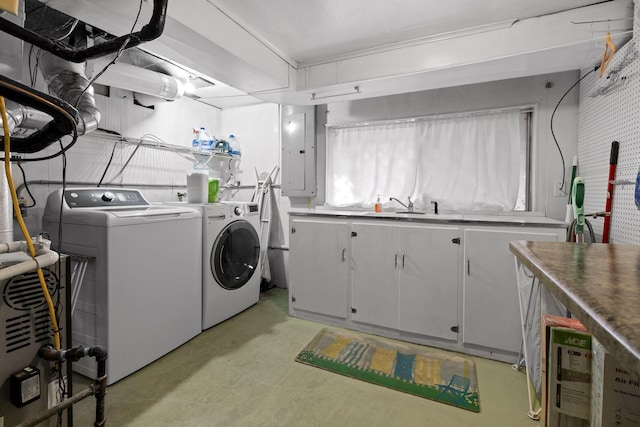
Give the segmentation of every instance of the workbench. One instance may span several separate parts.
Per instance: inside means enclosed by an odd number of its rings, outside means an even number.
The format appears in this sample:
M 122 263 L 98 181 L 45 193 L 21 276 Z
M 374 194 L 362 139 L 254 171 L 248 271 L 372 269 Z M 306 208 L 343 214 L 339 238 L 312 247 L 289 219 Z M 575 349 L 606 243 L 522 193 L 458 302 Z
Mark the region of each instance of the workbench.
M 531 271 L 534 275 L 589 331 L 620 363 L 636 377 L 640 377 L 640 245 L 550 242 L 536 241 L 512 241 L 509 246 L 516 259 Z

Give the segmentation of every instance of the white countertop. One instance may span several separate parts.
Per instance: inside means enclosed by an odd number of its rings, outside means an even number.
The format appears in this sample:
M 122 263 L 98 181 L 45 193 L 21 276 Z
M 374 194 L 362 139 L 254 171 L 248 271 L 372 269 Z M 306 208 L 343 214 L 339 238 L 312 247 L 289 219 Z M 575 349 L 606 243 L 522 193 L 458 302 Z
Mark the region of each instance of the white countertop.
M 396 220 L 431 223 L 484 223 L 496 225 L 537 226 L 555 228 L 567 228 L 569 224 L 542 215 L 528 212 L 517 213 L 442 213 L 437 215 L 432 212 L 424 213 L 400 213 L 393 211 L 384 211 L 380 213 L 364 210 L 343 210 L 320 207 L 318 208 L 290 208 L 289 214 L 293 216 L 314 216 L 337 217 L 347 217 L 356 219 L 379 219 Z

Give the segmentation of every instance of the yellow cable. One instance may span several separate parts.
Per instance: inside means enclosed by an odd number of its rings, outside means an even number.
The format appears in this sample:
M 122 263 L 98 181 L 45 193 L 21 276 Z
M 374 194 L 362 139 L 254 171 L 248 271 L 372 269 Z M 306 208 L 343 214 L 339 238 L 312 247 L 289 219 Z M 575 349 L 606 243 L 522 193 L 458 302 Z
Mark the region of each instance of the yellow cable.
M 3 124 L 4 136 L 4 142 L 5 172 L 10 190 L 14 209 L 17 219 L 30 251 L 32 258 L 37 255 L 28 230 L 23 220 L 20 210 L 17 195 L 11 174 L 10 155 L 10 133 L 8 125 L 6 109 L 4 98 L 0 96 L 0 112 Z M 42 269 L 38 266 L 37 271 L 38 276 L 48 307 L 54 334 L 55 349 L 60 350 L 61 348 L 59 331 L 53 302 L 49 293 Z

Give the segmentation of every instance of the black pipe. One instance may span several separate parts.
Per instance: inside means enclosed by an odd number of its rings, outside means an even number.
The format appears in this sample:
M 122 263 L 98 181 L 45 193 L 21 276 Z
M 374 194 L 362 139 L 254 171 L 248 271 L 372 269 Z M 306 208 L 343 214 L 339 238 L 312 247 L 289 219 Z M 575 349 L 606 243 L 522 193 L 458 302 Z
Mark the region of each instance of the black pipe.
M 97 377 L 94 383 L 90 387 L 92 393 L 82 397 L 82 400 L 90 395 L 95 395 L 96 399 L 96 406 L 94 426 L 101 427 L 106 424 L 105 411 L 106 381 L 107 381 L 106 368 L 107 352 L 105 348 L 100 346 L 88 347 L 80 346 L 66 350 L 56 350 L 50 345 L 45 345 L 40 348 L 38 352 L 38 356 L 46 360 L 53 361 L 61 361 L 68 360 L 74 362 L 85 356 L 95 357 L 97 364 Z M 61 406 L 67 401 L 63 401 L 62 403 L 53 407 L 49 410 L 37 417 L 38 421 L 34 424 L 29 424 L 25 423 L 24 426 L 32 426 L 54 415 L 60 411 L 70 406 L 70 405 Z M 81 399 L 76 399 L 72 404 Z
M 153 12 L 150 20 L 148 24 L 144 25 L 140 31 L 124 35 L 116 38 L 87 48 L 79 49 L 69 47 L 60 41 L 50 39 L 5 19 L 0 17 L 0 30 L 4 31 L 11 35 L 38 47 L 68 61 L 79 63 L 87 60 L 104 56 L 118 51 L 124 47 L 129 48 L 134 47 L 142 43 L 156 39 L 162 34 L 165 25 L 168 0 L 154 0 Z
M 77 110 L 67 102 L 31 88 L 21 83 L 0 75 L 0 95 L 17 103 L 31 107 L 50 115 L 53 119 L 42 128 L 24 137 L 17 135 L 11 137 L 10 151 L 20 153 L 34 153 L 47 147 L 52 143 L 67 135 L 77 133 L 77 123 L 79 119 Z M 4 136 L 1 136 L 0 141 L 4 141 Z

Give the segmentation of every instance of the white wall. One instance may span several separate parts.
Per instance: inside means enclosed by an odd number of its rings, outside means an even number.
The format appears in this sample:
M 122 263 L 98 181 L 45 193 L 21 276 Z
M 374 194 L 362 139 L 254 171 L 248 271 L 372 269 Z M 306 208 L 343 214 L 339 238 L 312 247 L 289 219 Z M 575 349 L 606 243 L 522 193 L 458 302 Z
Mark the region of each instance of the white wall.
M 354 123 L 368 121 L 393 119 L 528 105 L 535 106 L 533 153 L 533 209 L 555 219 L 564 219 L 567 197 L 553 197 L 553 183 L 562 180 L 562 164 L 550 130 L 550 119 L 557 102 L 571 85 L 579 79 L 579 71 L 499 81 L 353 101 L 331 103 L 327 105 L 326 124 Z M 558 109 L 554 119 L 554 132 L 562 149 L 567 168 L 564 178 L 569 179 L 571 162 L 576 150 L 577 138 L 578 92 L 577 87 L 567 95 Z M 323 112 L 319 111 L 317 115 L 322 134 L 318 133 L 318 174 L 320 183 L 324 180 L 326 142 L 322 128 Z M 297 208 L 306 206 L 306 200 L 292 200 Z M 323 194 L 319 194 L 315 204 L 323 203 Z
M 239 178 L 242 188 L 236 191 L 228 189 L 224 195 L 224 200 L 231 200 L 250 201 L 254 192 L 257 181 L 256 172 L 262 182 L 273 170 L 275 166 L 280 167 L 281 162 L 280 129 L 280 107 L 276 104 L 265 103 L 251 106 L 232 108 L 223 110 L 221 115 L 222 123 L 221 136 L 227 139 L 230 134 L 234 135 L 240 144 L 242 153 Z M 271 284 L 281 287 L 286 287 L 286 272 L 285 267 L 289 254 L 281 248 L 287 245 L 288 235 L 288 218 L 287 211 L 289 207 L 288 198 L 281 196 L 280 185 L 280 175 L 279 170 L 275 177 L 272 200 L 277 204 L 271 216 L 269 242 L 269 259 L 271 271 Z
M 219 109 L 185 98 L 159 105 L 153 110 L 134 105 L 131 93 L 113 89 L 110 97 L 96 96 L 96 104 L 102 113 L 101 128 L 116 132 L 128 138 L 136 139 L 150 133 L 168 143 L 187 147 L 191 147 L 192 128 L 203 126 L 216 133 L 220 132 L 221 114 Z M 116 179 L 114 183 L 140 188 L 152 202 L 177 200 L 176 193 L 186 191 L 186 173 L 193 168 L 194 160 L 187 155 L 144 147 L 137 151 L 122 175 Z M 117 137 L 95 131 L 79 138 L 77 142 L 67 153 L 66 181 L 77 182 L 87 186 L 95 186 L 100 180 L 115 146 L 114 157 L 105 177 L 104 186 L 117 174 L 135 149 L 135 145 L 116 143 Z M 29 187 L 36 201 L 36 206 L 27 210 L 25 221 L 32 236 L 41 232 L 41 219 L 48 195 L 62 186 L 54 183 L 32 183 Z M 50 160 L 23 164 L 28 181 L 62 181 L 62 156 Z M 59 146 L 54 144 L 41 152 L 24 156 L 24 158 L 42 157 L 59 151 Z M 17 188 L 23 181 L 18 169 L 14 167 L 13 172 Z M 14 225 L 14 239 L 23 240 L 19 228 Z M 27 194 L 24 190 L 18 195 L 27 198 Z M 67 144 L 71 138 L 64 138 L 63 143 Z
M 319 195 L 311 204 L 323 203 L 324 197 L 325 144 L 324 123 L 330 124 L 437 114 L 521 105 L 534 105 L 538 108 L 535 129 L 535 209 L 557 219 L 564 218 L 565 198 L 553 198 L 552 183 L 561 179 L 559 155 L 549 132 L 549 118 L 558 100 L 578 77 L 578 73 L 570 72 L 459 87 L 319 106 L 316 115 L 318 157 Z M 134 139 L 151 133 L 172 144 L 190 147 L 192 127 L 204 126 L 214 136 L 227 138 L 232 132 L 241 144 L 242 156 L 239 178 L 242 188 L 224 193 L 224 199 L 250 200 L 256 183 L 255 168 L 263 179 L 280 161 L 280 107 L 275 104 L 264 104 L 221 110 L 187 99 L 162 104 L 151 110 L 134 105 L 130 93 L 113 89 L 110 98 L 97 96 L 98 105 L 103 114 L 102 127 Z M 153 202 L 176 200 L 176 192 L 185 190 L 187 172 L 193 168 L 194 160 L 180 154 L 142 147 L 116 183 L 140 187 Z M 114 139 L 90 134 L 81 138 L 67 154 L 67 180 L 97 184 L 115 145 Z M 577 91 L 572 91 L 563 102 L 556 115 L 555 130 L 568 165 L 576 151 L 577 129 Z M 288 247 L 288 210 L 290 206 L 307 207 L 308 200 L 282 197 L 277 187 L 274 193 L 279 210 L 272 220 L 271 246 Z M 31 184 L 31 190 L 37 200 L 37 207 L 28 210 L 26 221 L 33 235 L 41 231 L 41 217 L 47 195 L 60 186 L 56 184 Z M 62 158 L 56 158 L 45 162 L 24 164 L 28 180 L 62 180 Z M 274 285 L 286 287 L 285 267 L 288 253 L 276 248 L 271 253 Z M 121 168 L 134 149 L 133 145 L 118 144 L 107 177 L 107 181 Z M 19 173 L 15 172 L 17 185 L 21 183 Z M 53 145 L 45 153 L 58 151 Z M 22 239 L 16 226 L 16 239 Z M 554 87 L 546 88 L 547 82 L 552 82 Z M 275 184 L 280 183 L 279 174 Z M 151 185 L 164 185 L 159 188 Z

